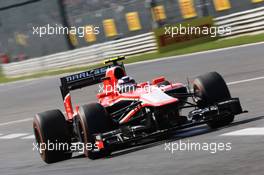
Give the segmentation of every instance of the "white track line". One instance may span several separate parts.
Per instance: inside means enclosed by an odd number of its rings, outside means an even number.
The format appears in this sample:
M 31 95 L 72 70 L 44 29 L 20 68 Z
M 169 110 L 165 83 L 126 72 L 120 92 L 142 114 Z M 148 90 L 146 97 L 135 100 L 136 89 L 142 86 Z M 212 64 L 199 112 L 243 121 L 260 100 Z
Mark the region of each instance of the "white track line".
M 17 120 L 8 122 L 0 123 L 0 126 L 4 126 L 18 123 L 30 121 L 33 121 L 33 118 L 24 118 L 26 119 Z
M 260 80 L 264 79 L 264 75 L 263 77 L 258 77 L 244 80 L 236 81 L 227 83 L 228 85 L 232 85 L 244 83 L 253 81 Z
M 231 85 L 232 85 L 244 83 L 254 81 L 260 80 L 264 79 L 264 76 L 260 76 L 262 77 L 257 77 L 249 79 L 242 80 L 230 82 L 226 84 Z M 3 126 L 15 124 L 25 122 L 31 121 L 34 119 L 30 118 L 26 118 L 26 119 L 17 120 L 3 123 L 0 123 L 0 126 Z
M 264 134 L 264 127 L 260 127 L 258 128 L 248 128 L 244 129 L 231 132 L 220 135 L 222 136 L 263 136 Z
M 28 135 L 28 133 L 13 133 L 15 134 L 11 134 L 5 135 L 0 137 L 0 139 L 12 139 L 24 136 Z
M 4 140 L 11 139 L 17 139 L 15 138 L 24 139 L 22 140 L 27 139 L 34 139 L 35 137 L 33 134 L 29 133 L 14 133 L 10 134 L 5 134 L 7 135 L 3 134 L 0 134 L 0 139 L 6 139 Z
M 35 137 L 33 134 L 25 137 L 22 137 L 22 139 L 34 139 Z

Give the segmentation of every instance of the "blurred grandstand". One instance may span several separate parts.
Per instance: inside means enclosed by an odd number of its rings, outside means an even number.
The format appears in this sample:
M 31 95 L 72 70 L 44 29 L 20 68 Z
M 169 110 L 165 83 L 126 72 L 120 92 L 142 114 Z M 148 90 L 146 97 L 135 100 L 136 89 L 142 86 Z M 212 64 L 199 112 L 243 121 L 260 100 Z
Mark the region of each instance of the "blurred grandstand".
M 124 8 L 128 3 L 135 3 L 137 0 L 98 0 L 65 0 L 64 2 L 68 9 L 71 13 L 73 15 L 81 15 L 86 12 L 90 12 L 107 9 L 108 8 L 116 9 L 120 8 Z
M 32 34 L 32 27 L 36 26 L 55 25 L 57 24 L 73 26 L 84 26 L 91 25 L 100 27 L 100 33 L 95 39 L 91 40 L 84 38 L 75 38 L 75 42 L 70 44 L 77 48 L 95 44 L 150 32 L 152 29 L 161 25 L 179 22 L 188 20 L 182 13 L 179 3 L 184 1 L 178 0 L 55 0 L 51 1 L 43 0 L 38 0 L 34 3 L 30 3 L 19 6 L 13 6 L 16 4 L 23 3 L 31 0 L 0 0 L 0 59 L 5 62 L 12 62 L 51 54 L 68 50 L 69 44 L 66 37 L 61 35 L 51 35 L 40 38 Z M 223 9 L 217 9 L 216 4 L 217 0 L 192 0 L 195 12 L 195 15 L 190 18 L 196 18 L 209 15 L 216 17 L 264 6 L 264 2 L 261 0 L 254 4 L 252 0 L 234 0 L 224 1 L 230 3 L 230 7 Z M 133 30 L 128 26 L 129 21 L 127 16 L 130 12 L 138 15 L 140 28 Z M 163 20 L 154 20 L 151 8 L 157 6 L 163 6 L 159 9 L 165 14 Z M 107 35 L 104 30 L 107 25 L 103 22 L 108 22 L 116 28 L 116 32 L 112 35 Z M 13 8 L 2 8 L 11 6 Z M 62 10 L 60 5 L 64 5 Z

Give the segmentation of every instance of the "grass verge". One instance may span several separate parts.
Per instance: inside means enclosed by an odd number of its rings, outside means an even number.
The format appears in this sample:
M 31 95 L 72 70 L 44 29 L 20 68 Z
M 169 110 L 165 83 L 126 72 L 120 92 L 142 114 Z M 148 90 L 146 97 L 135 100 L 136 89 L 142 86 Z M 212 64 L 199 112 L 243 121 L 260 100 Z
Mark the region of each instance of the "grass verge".
M 222 39 L 201 44 L 169 52 L 163 53 L 159 53 L 157 52 L 145 54 L 140 55 L 131 57 L 124 61 L 124 63 L 130 63 L 144 61 L 148 60 L 161 58 L 163 57 L 174 56 L 192 53 L 203 51 L 211 50 L 235 46 L 246 44 L 259 42 L 264 41 L 264 34 L 258 34 L 254 35 L 250 35 L 242 36 L 234 38 L 226 39 Z M 41 72 L 31 75 L 12 78 L 10 78 L 4 77 L 1 73 L 1 69 L 0 72 L 0 83 L 4 83 L 13 81 L 29 79 L 42 77 L 47 76 L 56 75 L 73 72 L 82 71 L 96 67 L 101 65 L 102 64 L 98 64 L 96 65 L 92 65 L 80 67 L 70 68 L 58 70 L 54 70 L 46 72 Z

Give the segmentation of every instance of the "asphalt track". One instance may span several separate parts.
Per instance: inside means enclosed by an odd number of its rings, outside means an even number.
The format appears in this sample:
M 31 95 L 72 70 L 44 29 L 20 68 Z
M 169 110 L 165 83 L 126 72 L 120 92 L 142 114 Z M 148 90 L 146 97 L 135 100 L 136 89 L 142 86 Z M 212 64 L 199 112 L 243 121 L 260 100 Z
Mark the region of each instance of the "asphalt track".
M 147 144 L 117 153 L 108 158 L 93 161 L 79 156 L 69 160 L 49 165 L 42 162 L 37 152 L 32 150 L 32 123 L 31 119 L 35 113 L 55 108 L 63 109 L 63 105 L 59 90 L 59 82 L 57 77 L 53 77 L 34 80 L 3 85 L 0 85 L 0 175 L 11 174 L 27 175 L 30 174 L 38 175 L 81 174 L 100 175 L 105 174 L 110 175 L 159 174 L 202 174 L 206 175 L 217 174 L 237 174 L 242 175 L 255 174 L 264 175 L 264 114 L 263 110 L 264 104 L 263 100 L 264 98 L 264 44 L 258 44 L 244 47 L 180 57 L 159 61 L 153 61 L 142 64 L 129 65 L 127 68 L 128 73 L 138 81 L 150 80 L 156 76 L 165 75 L 169 80 L 185 81 L 187 76 L 191 79 L 196 76 L 205 72 L 214 71 L 221 73 L 229 84 L 231 92 L 234 97 L 240 97 L 243 107 L 249 111 L 249 113 L 238 116 L 233 124 L 229 126 L 215 131 L 211 131 L 205 126 L 189 129 L 184 132 L 180 132 L 171 139 Z M 174 151 L 173 155 L 170 151 L 165 150 L 165 143 L 179 143 L 181 138 L 181 142 L 204 143 L 231 143 L 232 149 L 229 151 L 219 151 L 213 154 L 208 151 Z M 95 100 L 95 94 L 97 90 L 97 86 L 93 86 L 73 93 L 74 99 L 78 104 L 84 104 Z

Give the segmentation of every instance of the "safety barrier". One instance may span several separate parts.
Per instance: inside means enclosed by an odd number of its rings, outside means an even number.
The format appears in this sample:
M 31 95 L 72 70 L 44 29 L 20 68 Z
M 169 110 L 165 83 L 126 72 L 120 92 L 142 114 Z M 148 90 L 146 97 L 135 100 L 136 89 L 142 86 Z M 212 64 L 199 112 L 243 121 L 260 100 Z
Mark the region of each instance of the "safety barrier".
M 226 16 L 219 17 L 214 19 L 217 26 L 230 27 L 231 27 L 232 31 L 231 33 L 225 33 L 220 37 L 226 37 L 238 35 L 248 33 L 255 32 L 259 31 L 264 30 L 264 7 L 254 9 L 245 11 L 238 13 L 231 14 Z
M 105 43 L 97 44 L 87 47 L 83 48 L 50 55 L 18 62 L 11 63 L 3 65 L 3 71 L 5 75 L 9 77 L 14 76 L 18 76 L 36 73 L 39 72 L 61 68 L 65 68 L 84 65 L 89 64 L 95 64 L 106 58 L 122 55 L 128 56 L 133 55 L 144 53 L 153 52 L 157 50 L 155 39 L 153 33 L 147 33 L 114 41 L 110 41 Z

